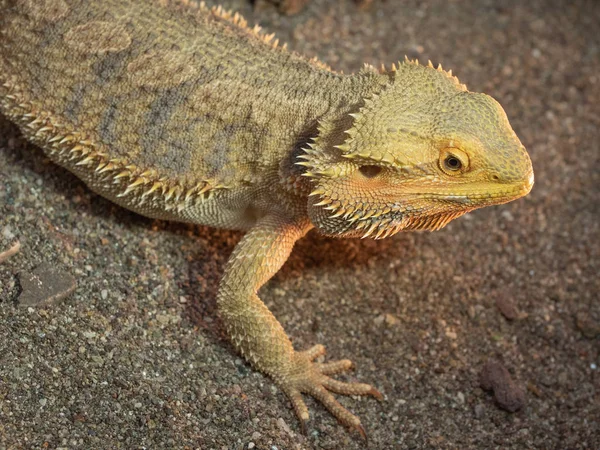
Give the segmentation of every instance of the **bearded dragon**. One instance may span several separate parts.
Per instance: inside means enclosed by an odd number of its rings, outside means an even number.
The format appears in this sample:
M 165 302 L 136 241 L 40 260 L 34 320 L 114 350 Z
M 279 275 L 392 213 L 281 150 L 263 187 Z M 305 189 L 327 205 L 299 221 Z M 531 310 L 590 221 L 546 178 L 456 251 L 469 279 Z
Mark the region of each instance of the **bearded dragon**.
M 0 0 L 0 112 L 17 124 L 26 138 L 41 148 L 50 159 L 76 174 L 95 192 L 143 216 L 246 231 L 226 265 L 217 298 L 221 319 L 234 346 L 252 366 L 268 375 L 289 398 L 303 426 L 310 416 L 302 394 L 314 396 L 343 424 L 364 433 L 360 420 L 340 404 L 332 394 L 383 396 L 370 384 L 341 382 L 331 377 L 352 367 L 349 360 L 322 363 L 314 360 L 326 351 L 320 344 L 304 351 L 296 350 L 280 324 L 256 293 L 283 265 L 297 240 L 313 228 L 326 235 L 340 238 L 369 237 L 379 239 L 410 230 L 438 230 L 459 216 L 480 207 L 508 202 L 526 195 L 534 184 L 530 157 L 512 129 L 501 106 L 488 95 L 471 92 L 448 71 L 408 60 L 378 71 L 370 65 L 352 75 L 336 73 L 323 64 L 291 52 L 237 14 L 187 1 L 65 0 Z

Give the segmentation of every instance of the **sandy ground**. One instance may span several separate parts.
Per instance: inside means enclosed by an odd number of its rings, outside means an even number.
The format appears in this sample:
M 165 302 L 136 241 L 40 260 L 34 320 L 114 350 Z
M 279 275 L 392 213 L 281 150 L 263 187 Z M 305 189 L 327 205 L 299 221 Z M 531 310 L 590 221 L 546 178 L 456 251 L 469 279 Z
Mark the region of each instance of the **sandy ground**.
M 369 381 L 385 393 L 385 401 L 342 397 L 340 401 L 361 417 L 369 436 L 371 449 L 600 449 L 600 213 L 600 3 L 593 1 L 377 1 L 365 12 L 349 0 L 315 0 L 299 15 L 284 18 L 272 6 L 254 10 L 243 0 L 222 1 L 274 32 L 296 50 L 322 59 L 341 71 L 356 71 L 364 61 L 377 65 L 407 56 L 444 63 L 472 90 L 488 92 L 500 101 L 533 160 L 537 183 L 529 197 L 507 205 L 477 211 L 436 233 L 400 235 L 382 242 L 329 240 L 312 233 L 298 245 L 289 262 L 260 293 L 300 349 L 323 342 L 332 358 L 352 357 L 358 368 L 344 379 Z M 39 150 L 25 143 L 14 126 L 0 117 L 0 253 L 19 240 L 21 251 L 0 265 L 0 448 L 47 448 L 364 449 L 362 440 L 336 423 L 318 403 L 309 400 L 312 417 L 308 434 L 302 435 L 287 399 L 264 377 L 249 368 L 228 344 L 215 307 L 215 292 L 227 257 L 241 234 L 149 220 L 126 211 L 91 193 L 76 177 L 50 163 Z M 481 389 L 480 376 L 489 358 L 509 371 L 508 393 L 523 392 L 525 405 L 514 414 L 501 409 L 491 393 Z M 36 282 L 45 278 L 55 283 L 51 301 L 37 305 Z M 55 294 L 75 289 L 68 297 Z

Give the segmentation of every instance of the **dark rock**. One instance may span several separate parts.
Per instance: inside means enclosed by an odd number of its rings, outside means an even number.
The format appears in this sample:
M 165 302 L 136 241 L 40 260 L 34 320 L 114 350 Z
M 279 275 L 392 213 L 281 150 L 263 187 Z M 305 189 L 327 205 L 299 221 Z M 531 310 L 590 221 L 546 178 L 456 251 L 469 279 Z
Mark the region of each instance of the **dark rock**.
M 508 294 L 504 293 L 499 293 L 496 301 L 496 305 L 504 317 L 509 320 L 514 320 L 521 319 L 527 316 L 519 311 L 513 300 Z
M 76 287 L 76 281 L 74 277 L 68 273 L 52 267 L 47 264 L 42 264 L 36 268 L 33 272 L 20 272 L 19 279 L 22 289 L 18 300 L 19 304 L 25 306 L 32 306 L 44 303 L 51 303 L 63 299 L 74 291 Z
M 593 339 L 598 336 L 600 336 L 600 322 L 594 319 L 589 313 L 583 311 L 579 311 L 576 316 L 576 325 L 583 335 L 588 338 Z
M 516 385 L 507 369 L 499 362 L 494 360 L 489 360 L 484 366 L 480 375 L 480 385 L 484 390 L 493 391 L 496 401 L 501 408 L 510 412 L 514 412 L 522 408 L 525 403 L 525 394 L 523 390 Z

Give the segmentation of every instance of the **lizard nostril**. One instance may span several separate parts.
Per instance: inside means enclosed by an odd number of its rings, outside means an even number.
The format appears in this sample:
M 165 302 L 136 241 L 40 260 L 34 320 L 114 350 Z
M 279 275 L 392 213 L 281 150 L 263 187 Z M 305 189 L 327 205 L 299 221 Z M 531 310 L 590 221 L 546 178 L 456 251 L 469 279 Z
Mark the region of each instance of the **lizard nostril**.
M 493 181 L 500 181 L 500 177 L 498 175 L 494 174 L 493 174 L 491 178 L 492 178 Z

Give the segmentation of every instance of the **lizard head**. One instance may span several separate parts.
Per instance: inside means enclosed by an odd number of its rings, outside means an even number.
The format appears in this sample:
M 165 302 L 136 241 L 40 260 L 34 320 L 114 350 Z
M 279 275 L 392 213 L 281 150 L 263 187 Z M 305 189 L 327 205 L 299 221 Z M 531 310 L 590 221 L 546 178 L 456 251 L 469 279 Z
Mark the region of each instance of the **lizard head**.
M 308 211 L 312 222 L 319 230 L 328 235 L 383 238 L 402 230 L 436 230 L 469 211 L 485 206 L 509 202 L 527 194 L 533 186 L 533 172 L 530 157 L 512 129 L 500 104 L 485 94 L 469 92 L 451 73 L 405 61 L 397 69 L 385 74 L 388 79 L 382 91 L 365 100 L 358 112 L 339 119 L 321 123 L 318 137 L 312 142 L 299 163 L 307 168 L 304 174 L 313 180 L 313 188 L 308 201 Z

